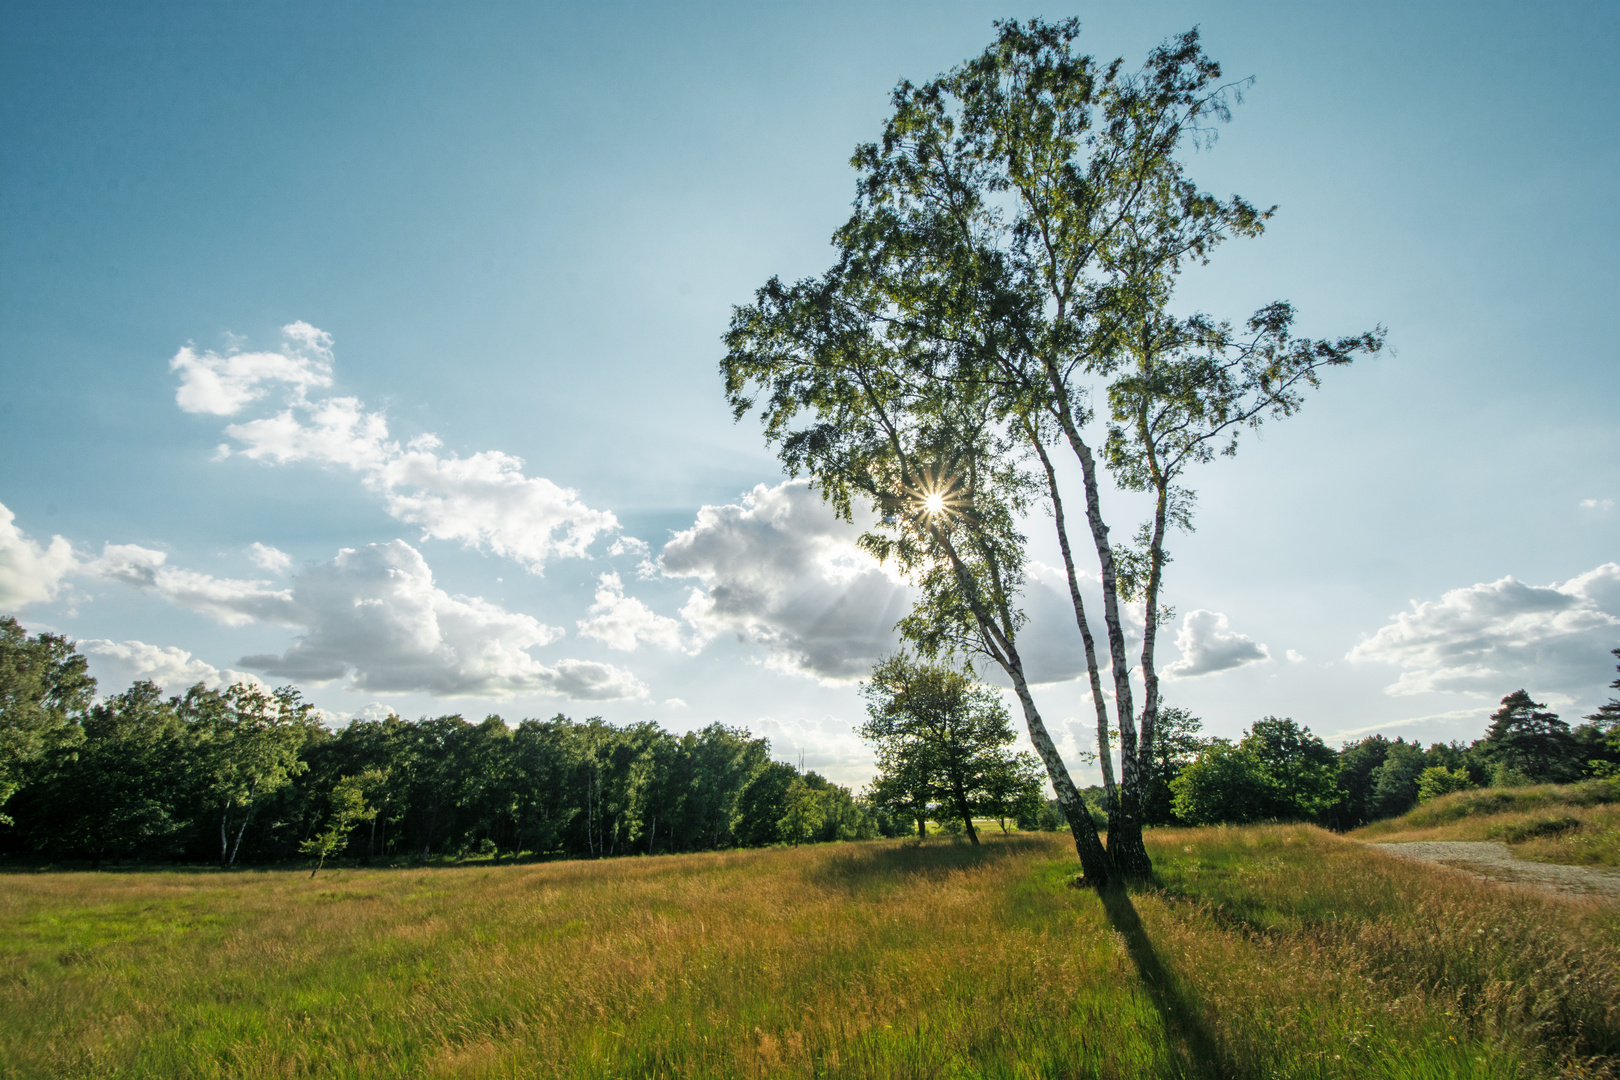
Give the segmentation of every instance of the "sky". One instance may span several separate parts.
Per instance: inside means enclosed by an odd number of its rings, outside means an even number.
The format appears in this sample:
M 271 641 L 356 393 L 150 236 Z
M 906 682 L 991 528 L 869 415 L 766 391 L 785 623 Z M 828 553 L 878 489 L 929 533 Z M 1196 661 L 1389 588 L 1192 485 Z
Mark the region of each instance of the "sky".
M 1164 697 L 1230 738 L 1264 715 L 1290 716 L 1333 743 L 1375 731 L 1424 741 L 1478 738 L 1497 699 L 1522 687 L 1573 722 L 1608 697 L 1620 635 L 1620 349 L 1609 329 L 1619 286 L 1620 8 L 1612 3 L 1138 3 L 1021 10 L 983 3 L 737 4 L 34 4 L 0 1 L 0 613 L 77 640 L 106 694 L 148 677 L 174 693 L 197 681 L 295 684 L 329 716 L 594 717 L 686 730 L 721 721 L 770 738 L 776 755 L 856 786 L 872 775 L 857 681 L 895 642 L 909 587 L 854 548 L 857 533 L 783 472 L 753 419 L 732 423 L 717 370 L 730 311 L 767 280 L 820 273 L 855 192 L 850 152 L 879 134 L 894 84 L 933 77 L 986 47 L 998 17 L 1079 17 L 1081 50 L 1136 66 L 1156 43 L 1195 26 L 1230 80 L 1253 78 L 1216 144 L 1189 159 L 1206 188 L 1279 208 L 1264 238 L 1230 243 L 1183 281 L 1178 306 L 1235 319 L 1276 298 L 1296 304 L 1301 333 L 1331 337 L 1385 325 L 1391 349 L 1328 377 L 1303 410 L 1196 473 L 1197 531 L 1172 539 Z M 1039 704 L 1082 777 L 1090 712 L 1047 520 L 1031 519 L 1027 602 Z M 1108 489 L 1104 509 L 1128 536 L 1143 505 Z

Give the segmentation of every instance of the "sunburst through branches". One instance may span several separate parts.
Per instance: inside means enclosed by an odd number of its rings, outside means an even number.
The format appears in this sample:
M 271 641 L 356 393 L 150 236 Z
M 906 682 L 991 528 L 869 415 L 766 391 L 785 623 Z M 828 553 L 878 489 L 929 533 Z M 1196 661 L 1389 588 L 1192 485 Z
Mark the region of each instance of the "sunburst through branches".
M 942 468 L 931 471 L 925 471 L 920 482 L 910 486 L 905 496 L 910 510 L 929 520 L 952 516 L 965 507 L 969 501 L 965 488 L 958 476 L 949 474 Z

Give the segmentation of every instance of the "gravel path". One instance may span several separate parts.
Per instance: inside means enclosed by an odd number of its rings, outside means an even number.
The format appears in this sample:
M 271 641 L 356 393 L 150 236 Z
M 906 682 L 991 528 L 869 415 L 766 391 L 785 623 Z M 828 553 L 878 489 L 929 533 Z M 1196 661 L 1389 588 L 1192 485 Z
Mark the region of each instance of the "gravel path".
M 1592 868 L 1535 862 L 1516 858 L 1507 844 L 1500 842 L 1420 841 L 1379 843 L 1370 845 L 1399 857 L 1450 865 L 1488 879 L 1530 884 L 1562 892 L 1589 894 L 1597 893 L 1620 897 L 1620 872 Z

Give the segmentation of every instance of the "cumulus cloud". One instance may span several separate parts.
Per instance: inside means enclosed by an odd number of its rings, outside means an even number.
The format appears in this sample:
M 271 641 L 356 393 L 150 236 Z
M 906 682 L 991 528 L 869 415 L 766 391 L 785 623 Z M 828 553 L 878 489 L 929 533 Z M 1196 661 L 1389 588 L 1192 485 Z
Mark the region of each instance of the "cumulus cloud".
M 238 626 L 256 622 L 294 626 L 297 621 L 290 590 L 270 588 L 270 582 L 216 577 L 209 574 L 167 566 L 167 553 L 135 545 L 106 544 L 101 556 L 82 564 L 82 572 L 101 580 L 124 584 L 155 593 L 174 605 L 209 616 L 226 625 Z
M 541 684 L 546 691 L 578 700 L 618 700 L 648 697 L 647 688 L 631 673 L 608 664 L 590 661 L 566 659 L 559 662 L 542 677 Z
M 284 573 L 291 567 L 292 559 L 289 554 L 274 547 L 256 541 L 248 549 L 250 559 L 261 568 L 272 573 Z
M 331 562 L 305 567 L 292 575 L 290 589 L 274 589 L 266 582 L 221 578 L 167 565 L 167 553 L 132 545 L 107 545 L 102 556 L 83 565 L 83 570 L 101 580 L 127 584 L 231 626 L 259 623 L 295 627 L 302 632 L 286 652 L 243 657 L 239 665 L 278 678 L 318 683 L 344 679 L 352 689 L 383 693 L 424 692 L 435 695 L 503 698 L 526 693 L 545 693 L 583 700 L 609 700 L 646 697 L 647 689 L 632 674 L 608 664 L 566 658 L 548 666 L 529 651 L 561 638 L 563 631 L 478 597 L 451 595 L 438 587 L 422 554 L 402 540 L 341 551 Z M 103 642 L 101 653 L 133 670 L 168 673 L 167 678 L 214 682 L 216 669 L 177 650 L 132 643 Z M 239 674 L 226 670 L 223 677 L 230 682 Z
M 1021 603 L 1028 618 L 1017 639 L 1029 682 L 1037 684 L 1059 682 L 1086 677 L 1083 642 L 1078 631 L 1065 570 L 1032 560 L 1028 567 Z M 1082 571 L 1076 574 L 1087 616 L 1097 647 L 1104 683 L 1111 687 L 1110 662 L 1099 579 Z M 1143 622 L 1138 609 L 1123 605 L 1120 612 L 1127 656 L 1134 657 L 1140 653 Z M 985 671 L 986 677 L 1000 685 L 1007 682 L 997 671 Z
M 622 651 L 633 651 L 643 642 L 663 649 L 678 650 L 683 648 L 681 623 L 677 620 L 656 614 L 638 599 L 625 596 L 621 577 L 615 572 L 601 574 L 589 618 L 577 624 L 582 636 L 602 641 L 611 648 Z
M 186 412 L 231 416 L 279 384 L 290 388 L 299 397 L 312 388 L 332 385 L 332 336 L 301 321 L 282 327 L 283 351 L 244 353 L 233 347 L 223 355 L 210 351 L 199 354 L 190 346 L 183 347 L 170 361 L 170 369 L 178 373 L 181 381 L 176 393 L 177 405 Z
M 1231 630 L 1228 617 L 1221 613 L 1200 609 L 1186 613 L 1175 642 L 1182 655 L 1179 660 L 1163 669 L 1165 676 L 1171 678 L 1195 677 L 1224 671 L 1270 659 L 1268 647 Z
M 422 555 L 403 540 L 341 550 L 333 561 L 300 570 L 293 578 L 292 604 L 304 632 L 284 654 L 245 657 L 240 663 L 275 676 L 317 682 L 347 679 L 351 688 L 383 693 L 420 691 L 443 696 L 505 697 L 538 691 L 591 701 L 645 696 L 646 690 L 633 676 L 610 665 L 566 659 L 548 667 L 529 652 L 562 636 L 561 630 L 477 597 L 453 596 L 438 588 Z
M 1613 510 L 1616 504 L 1614 498 L 1588 498 L 1580 500 L 1580 508 L 1592 511 L 1606 511 Z
M 91 673 L 104 688 L 126 686 L 138 680 L 153 681 L 169 694 L 178 694 L 200 682 L 215 688 L 239 682 L 263 685 L 256 675 L 228 668 L 220 669 L 175 646 L 162 647 L 134 640 L 120 642 L 104 639 L 86 639 L 78 642 L 78 650 L 87 656 Z
M 1620 635 L 1620 564 L 1610 562 L 1563 582 L 1542 586 L 1525 584 L 1511 577 L 1451 590 L 1436 601 L 1417 602 L 1349 652 L 1348 660 L 1390 663 L 1406 670 L 1385 692 L 1397 695 L 1444 691 L 1495 697 L 1522 686 L 1542 688 L 1539 692 L 1562 691 L 1588 695 L 1609 666 L 1608 651 Z
M 350 688 L 380 693 L 423 692 L 441 696 L 509 697 L 527 693 L 548 693 L 587 701 L 645 697 L 647 689 L 631 674 L 607 664 L 567 659 L 548 666 L 530 652 L 563 636 L 561 630 L 478 597 L 449 594 L 437 586 L 425 558 L 406 542 L 397 540 L 339 552 L 333 561 L 304 568 L 293 575 L 291 605 L 302 634 L 283 654 L 244 657 L 241 665 L 278 677 L 315 682 L 346 679 Z
M 697 633 L 697 646 L 725 633 L 763 648 L 770 665 L 832 682 L 863 678 L 875 661 L 901 647 L 893 626 L 909 611 L 916 590 L 855 546 L 866 523 L 846 524 L 801 480 L 772 486 L 758 485 L 737 504 L 702 507 L 692 528 L 673 536 L 658 561 L 665 576 L 698 578 L 702 586 L 692 590 L 681 614 Z M 1061 682 L 1085 675 L 1084 656 L 1064 571 L 1033 561 L 1028 568 L 1021 602 L 1028 617 L 1017 641 L 1031 683 Z M 1103 642 L 1100 585 L 1082 573 L 1081 586 L 1097 638 Z M 1140 648 L 1141 616 L 1128 609 L 1123 614 L 1129 650 Z M 1000 671 L 986 668 L 981 675 L 993 682 L 1005 681 Z
M 758 485 L 737 504 L 701 507 L 693 527 L 676 534 L 664 548 L 659 562 L 666 576 L 698 579 L 681 613 L 703 642 L 725 633 L 763 647 L 771 665 L 831 681 L 863 677 L 876 659 L 897 647 L 893 626 L 909 609 L 911 590 L 855 545 L 861 528 L 837 520 L 828 505 L 802 481 L 788 481 L 773 487 Z
M 621 534 L 610 546 L 607 553 L 611 557 L 630 555 L 645 558 L 650 554 L 650 547 L 646 542 L 635 537 Z
M 55 597 L 63 581 L 77 567 L 77 560 L 69 542 L 61 536 L 53 536 L 49 544 L 42 546 L 31 539 L 15 526 L 13 512 L 0 503 L 0 612 L 13 613 L 32 603 L 48 601 Z
M 182 373 L 181 406 L 191 411 L 231 415 L 278 383 L 291 387 L 291 400 L 277 413 L 228 425 L 220 456 L 235 454 L 271 464 L 308 462 L 352 469 L 368 488 L 382 495 L 391 516 L 422 528 L 423 537 L 455 541 L 516 561 L 537 574 L 551 558 L 583 556 L 593 540 L 619 527 L 613 513 L 592 509 L 573 491 L 544 478 L 525 475 L 523 459 L 496 450 L 465 456 L 441 453 L 442 441 L 429 433 L 402 444 L 391 437 L 384 413 L 368 411 L 356 397 L 306 398 L 308 387 L 331 385 L 331 337 L 300 322 L 284 332 L 303 328 L 286 353 L 197 357 L 185 348 L 171 366 Z

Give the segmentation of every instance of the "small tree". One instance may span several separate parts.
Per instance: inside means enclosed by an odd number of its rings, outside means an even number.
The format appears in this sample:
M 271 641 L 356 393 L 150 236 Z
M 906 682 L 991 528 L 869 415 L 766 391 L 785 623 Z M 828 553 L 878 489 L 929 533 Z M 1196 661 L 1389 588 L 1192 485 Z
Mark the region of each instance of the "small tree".
M 1143 824 L 1166 825 L 1175 822 L 1171 782 L 1195 759 L 1209 741 L 1197 734 L 1201 727 L 1201 720 L 1183 708 L 1160 705 L 1158 722 L 1149 765 L 1144 781 Z
M 1415 742 L 1409 744 L 1398 738 L 1394 743 L 1388 744 L 1384 761 L 1371 772 L 1371 791 L 1366 805 L 1369 816 L 1373 819 L 1389 818 L 1405 813 L 1420 799 L 1419 778 L 1429 765 L 1421 749 Z
M 299 848 L 301 853 L 315 857 L 317 861 L 311 873 L 311 880 L 315 877 L 327 857 L 347 843 L 350 833 L 359 823 L 374 819 L 379 811 L 367 805 L 365 794 L 367 790 L 379 788 L 384 778 L 378 770 L 369 770 L 362 775 L 341 778 L 334 787 L 330 795 L 331 812 L 325 828 L 300 843 Z
M 802 842 L 811 839 L 824 822 L 825 813 L 820 793 L 809 785 L 802 776 L 796 776 L 788 786 L 785 796 L 785 811 L 778 822 L 779 835 L 796 847 Z
M 204 788 L 208 798 L 220 816 L 220 868 L 234 867 L 247 826 L 259 801 L 288 785 L 308 768 L 299 753 L 316 722 L 312 706 L 302 701 L 295 687 L 281 687 L 269 695 L 257 686 L 237 683 L 220 693 L 197 683 L 180 702 L 180 713 L 200 738 Z
M 1170 784 L 1176 818 L 1191 824 L 1244 823 L 1262 818 L 1270 796 L 1269 780 L 1264 764 L 1249 749 L 1218 737 L 1212 740 L 1194 761 L 1187 765 Z
M 1268 717 L 1256 722 L 1236 746 L 1223 739 L 1215 739 L 1171 784 L 1175 815 L 1190 824 L 1237 823 L 1273 818 L 1300 819 L 1313 817 L 1335 802 L 1338 756 L 1305 728 L 1291 720 Z
M 1449 769 L 1443 766 L 1434 766 L 1424 770 L 1417 779 L 1417 800 L 1420 804 L 1450 793 L 1471 788 L 1473 784 L 1466 769 L 1461 768 Z
M 857 732 L 876 747 L 879 773 L 876 789 L 882 792 L 888 779 L 896 791 L 904 790 L 912 814 L 925 804 L 939 804 L 941 812 L 960 822 L 972 843 L 980 843 L 972 820 L 976 809 L 992 809 L 1002 816 L 1005 806 L 1028 787 L 1028 768 L 1021 769 L 1009 746 L 1015 740 L 1008 713 L 995 689 L 974 683 L 970 673 L 919 662 L 903 652 L 878 664 L 862 688 L 870 716 Z
M 983 812 L 997 819 L 1004 834 L 1008 831 L 1006 822 L 1009 818 L 1016 822 L 1035 818 L 1046 804 L 1044 793 L 1044 778 L 1039 761 L 1030 754 L 1021 752 L 1007 757 L 985 776 Z

